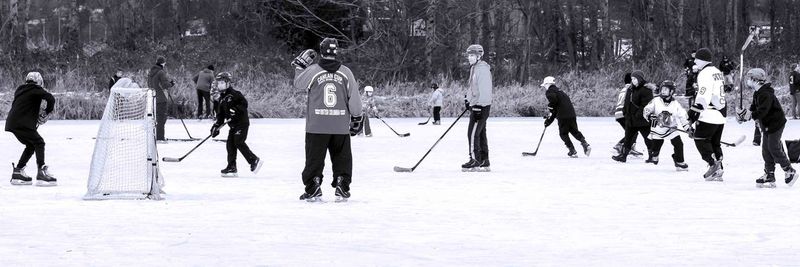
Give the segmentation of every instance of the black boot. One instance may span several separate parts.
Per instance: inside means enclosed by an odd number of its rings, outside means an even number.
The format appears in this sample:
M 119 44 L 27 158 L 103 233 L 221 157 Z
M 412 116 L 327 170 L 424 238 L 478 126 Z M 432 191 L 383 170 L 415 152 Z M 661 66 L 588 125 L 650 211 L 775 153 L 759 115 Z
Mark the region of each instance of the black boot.
M 322 196 L 321 185 L 322 178 L 320 177 L 317 177 L 313 178 L 313 183 L 311 188 L 302 194 L 299 198 L 301 200 L 305 200 L 308 202 L 312 202 L 321 201 L 320 197 Z M 311 193 L 308 192 L 310 191 Z
M 770 172 L 765 170 L 765 172 L 762 176 L 757 179 L 756 180 L 756 184 L 757 188 L 775 188 L 776 186 L 775 181 L 776 183 L 776 179 L 774 175 L 774 172 Z
M 343 182 L 344 178 L 340 176 L 336 178 L 335 193 L 336 198 L 336 202 L 344 202 L 348 200 L 351 195 L 349 191 L 344 189 Z
M 577 158 L 578 156 L 577 157 L 577 152 L 574 147 L 568 147 L 569 150 L 567 155 L 572 158 Z
M 623 147 L 622 151 L 623 152 L 617 155 L 613 156 L 612 155 L 612 159 L 618 162 L 625 163 L 628 155 L 631 150 Z
M 221 171 L 221 176 L 224 177 L 236 177 L 238 176 L 237 169 L 235 165 L 230 165 L 223 169 Z
M 649 156 L 645 163 L 651 163 L 657 166 L 659 159 L 657 154 L 653 152 L 648 152 Z
M 49 174 L 48 168 L 49 167 L 45 165 L 40 167 L 37 174 L 37 179 L 36 177 L 37 182 L 36 186 L 56 186 L 57 184 L 57 179 Z
M 591 151 L 591 147 L 588 142 L 587 142 L 584 140 L 581 141 L 581 145 L 583 148 L 584 154 L 588 157 L 590 155 Z
M 17 168 L 12 162 L 12 170 L 13 168 L 12 176 L 10 182 L 13 185 L 31 185 L 32 183 L 32 178 L 25 173 L 24 171 L 24 167 Z
M 476 160 L 472 158 L 470 158 L 470 160 L 468 162 L 461 165 L 462 169 L 462 172 L 466 172 L 475 171 L 475 168 L 479 166 L 480 163 Z
M 260 159 L 261 158 L 256 157 L 256 159 L 250 165 L 251 172 L 252 172 L 255 174 L 257 174 L 261 167 L 262 167 L 263 163 Z

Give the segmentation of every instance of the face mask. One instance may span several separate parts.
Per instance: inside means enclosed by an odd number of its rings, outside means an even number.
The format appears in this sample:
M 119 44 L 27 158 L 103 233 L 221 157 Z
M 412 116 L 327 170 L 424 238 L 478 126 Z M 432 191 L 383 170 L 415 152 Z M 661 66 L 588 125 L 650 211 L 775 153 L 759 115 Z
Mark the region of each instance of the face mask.
M 478 59 L 477 55 L 475 55 L 470 54 L 467 58 L 471 66 L 472 65 L 473 65 L 477 63 Z
M 672 98 L 671 89 L 666 87 L 665 87 L 661 89 L 659 93 L 660 97 L 665 100 L 671 100 Z

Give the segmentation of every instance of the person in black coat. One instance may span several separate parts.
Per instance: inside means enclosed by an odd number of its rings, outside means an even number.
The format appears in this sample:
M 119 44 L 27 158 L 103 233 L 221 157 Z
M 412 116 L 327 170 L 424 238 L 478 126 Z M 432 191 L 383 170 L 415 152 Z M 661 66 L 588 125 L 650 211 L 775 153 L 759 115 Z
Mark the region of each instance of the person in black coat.
M 257 173 L 262 164 L 259 157 L 256 156 L 245 142 L 247 138 L 249 128 L 248 105 L 247 101 L 241 92 L 234 89 L 231 83 L 232 77 L 230 73 L 226 72 L 221 72 L 216 76 L 217 86 L 221 91 L 220 98 L 219 111 L 217 112 L 216 121 L 211 129 L 211 136 L 215 137 L 219 135 L 220 129 L 226 121 L 230 129 L 228 135 L 226 143 L 227 155 L 227 167 L 220 172 L 223 177 L 234 177 L 238 175 L 236 162 L 237 150 L 241 153 L 250 165 L 250 169 L 253 173 Z
M 25 174 L 24 169 L 31 157 L 35 154 L 38 168 L 37 177 L 37 186 L 55 186 L 57 181 L 49 174 L 48 169 L 45 163 L 45 141 L 40 135 L 37 130 L 39 125 L 44 123 L 54 108 L 55 98 L 41 86 L 44 80 L 39 72 L 32 72 L 27 74 L 25 83 L 16 89 L 11 107 L 6 120 L 5 130 L 12 133 L 25 147 L 16 166 L 12 164 L 13 170 L 11 181 L 11 185 L 28 185 L 32 184 L 32 178 Z M 45 100 L 47 104 L 42 114 L 40 111 L 41 101 Z
M 576 119 L 576 113 L 569 97 L 555 85 L 555 77 L 548 76 L 543 80 L 542 87 L 546 89 L 546 97 L 549 103 L 548 106 L 550 113 L 544 122 L 546 128 L 556 119 L 558 118 L 559 134 L 569 151 L 567 155 L 576 159 L 577 153 L 572 142 L 569 137 L 570 134 L 581 142 L 585 155 L 589 156 L 591 149 L 590 145 L 586 141 L 584 135 L 579 131 Z
M 628 154 L 630 153 L 631 148 L 637 137 L 638 132 L 644 139 L 649 154 L 648 163 L 652 158 L 651 147 L 651 143 L 648 137 L 650 130 L 650 124 L 643 114 L 643 109 L 653 98 L 653 91 L 656 86 L 647 83 L 642 72 L 637 70 L 631 73 L 631 88 L 627 91 L 623 108 L 623 115 L 625 119 L 625 141 L 622 153 L 611 158 L 620 162 L 626 162 Z
M 737 121 L 741 123 L 751 118 L 759 125 L 762 132 L 762 157 L 764 161 L 764 175 L 756 180 L 757 187 L 762 188 L 775 188 L 775 180 L 774 173 L 776 163 L 780 165 L 785 173 L 785 183 L 790 186 L 797 180 L 797 172 L 793 169 L 781 143 L 781 137 L 787 121 L 782 107 L 779 101 L 775 95 L 774 90 L 767 81 L 767 77 L 765 71 L 759 68 L 755 68 L 748 71 L 745 83 L 747 86 L 756 90 L 753 95 L 753 100 L 749 110 L 742 110 L 737 115 Z
M 118 81 L 122 78 L 123 74 L 123 73 L 122 69 L 117 69 L 114 75 L 110 78 L 108 86 L 109 91 L 114 85 Z

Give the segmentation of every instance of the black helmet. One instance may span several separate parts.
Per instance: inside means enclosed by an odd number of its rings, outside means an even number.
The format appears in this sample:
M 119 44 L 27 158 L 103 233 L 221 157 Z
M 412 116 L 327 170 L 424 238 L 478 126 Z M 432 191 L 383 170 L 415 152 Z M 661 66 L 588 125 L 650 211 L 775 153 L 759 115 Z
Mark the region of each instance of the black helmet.
M 225 81 L 230 83 L 232 80 L 232 75 L 228 72 L 221 72 L 217 74 L 215 80 L 225 80 Z
M 324 38 L 320 44 L 320 53 L 323 57 L 334 58 L 337 54 L 338 46 L 339 48 L 337 39 L 333 38 Z
M 439 88 L 437 83 L 432 83 L 431 88 L 434 89 L 438 89 Z

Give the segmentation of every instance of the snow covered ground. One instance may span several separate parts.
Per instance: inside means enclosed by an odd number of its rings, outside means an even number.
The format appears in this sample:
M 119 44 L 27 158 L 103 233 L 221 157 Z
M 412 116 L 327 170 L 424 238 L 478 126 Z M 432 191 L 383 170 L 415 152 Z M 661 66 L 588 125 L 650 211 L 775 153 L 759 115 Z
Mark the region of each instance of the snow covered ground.
M 612 118 L 579 118 L 579 126 L 595 150 L 590 157 L 568 158 L 555 126 L 549 128 L 537 157 L 521 157 L 522 151 L 533 151 L 543 128 L 541 118 L 491 118 L 488 127 L 492 173 L 462 173 L 459 165 L 467 160 L 466 120 L 460 121 L 414 173 L 394 173 L 393 166 L 412 167 L 455 118 L 446 118 L 441 126 L 417 125 L 423 118 L 387 120 L 398 132 L 412 132 L 410 137 L 398 138 L 378 120 L 372 119 L 374 138 L 353 138 L 354 172 L 351 201 L 334 204 L 329 166 L 325 168 L 324 203 L 306 203 L 297 199 L 303 188 L 300 177 L 304 162 L 303 145 L 304 122 L 300 119 L 254 119 L 248 142 L 254 152 L 267 163 L 257 176 L 241 170 L 239 178 L 219 178 L 219 170 L 225 167 L 225 150 L 223 142 L 208 142 L 181 163 L 161 163 L 168 193 L 165 201 L 83 201 L 98 121 L 51 121 L 40 129 L 47 142 L 47 161 L 60 183 L 57 187 L 10 186 L 6 179 L 0 185 L 0 266 L 126 266 L 244 266 L 259 265 L 282 266 L 313 265 L 340 266 L 572 266 L 669 265 L 718 266 L 797 265 L 800 259 L 800 190 L 780 183 L 777 189 L 756 189 L 753 182 L 763 171 L 760 148 L 751 146 L 753 124 L 728 123 L 723 139 L 730 140 L 746 133 L 747 141 L 740 147 L 725 149 L 725 183 L 702 181 L 705 168 L 692 142 L 685 142 L 690 172 L 675 173 L 670 157 L 671 145 L 664 144 L 660 165 L 654 166 L 633 158 L 625 165 L 610 160 L 612 146 L 623 134 Z M 10 162 L 15 162 L 23 148 L 10 133 L 0 134 L 0 160 L 10 174 Z M 159 145 L 160 156 L 179 157 L 196 144 L 192 141 Z M 186 121 L 194 137 L 207 135 L 210 122 Z M 179 120 L 168 121 L 167 137 L 186 138 Z M 790 121 L 784 139 L 800 138 L 800 121 Z M 240 155 L 239 169 L 247 169 Z

